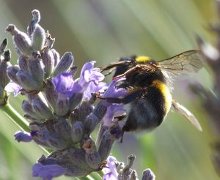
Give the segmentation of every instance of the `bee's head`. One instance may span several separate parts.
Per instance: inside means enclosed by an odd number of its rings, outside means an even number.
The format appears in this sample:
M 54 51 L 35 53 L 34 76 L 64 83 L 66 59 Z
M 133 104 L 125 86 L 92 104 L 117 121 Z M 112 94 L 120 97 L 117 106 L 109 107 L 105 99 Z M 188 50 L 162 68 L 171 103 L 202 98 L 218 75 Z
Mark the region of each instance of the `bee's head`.
M 157 62 L 151 58 L 147 56 L 136 56 L 135 59 L 136 64 L 149 64 L 155 66 L 157 65 Z
M 152 59 L 150 57 L 146 56 L 136 56 L 135 59 L 136 63 L 139 64 L 145 64 L 151 62 Z
M 136 56 L 135 59 L 136 64 L 147 64 L 151 65 L 155 68 L 159 67 L 158 66 L 158 63 L 154 60 L 148 56 Z

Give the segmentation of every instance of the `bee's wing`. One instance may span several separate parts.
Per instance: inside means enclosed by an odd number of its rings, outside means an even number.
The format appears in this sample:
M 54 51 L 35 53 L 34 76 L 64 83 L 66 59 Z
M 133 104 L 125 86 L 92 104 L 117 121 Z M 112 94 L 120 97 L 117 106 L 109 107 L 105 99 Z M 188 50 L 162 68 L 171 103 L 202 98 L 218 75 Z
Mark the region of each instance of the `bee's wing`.
M 202 128 L 199 122 L 195 116 L 185 107 L 174 100 L 172 102 L 172 106 L 175 111 L 183 115 L 192 125 L 200 131 L 202 131 Z
M 178 75 L 183 73 L 196 72 L 203 67 L 203 64 L 201 59 L 201 55 L 199 50 L 190 50 L 181 53 L 170 58 L 159 61 L 159 67 L 164 70 L 168 72 L 170 72 L 175 75 Z

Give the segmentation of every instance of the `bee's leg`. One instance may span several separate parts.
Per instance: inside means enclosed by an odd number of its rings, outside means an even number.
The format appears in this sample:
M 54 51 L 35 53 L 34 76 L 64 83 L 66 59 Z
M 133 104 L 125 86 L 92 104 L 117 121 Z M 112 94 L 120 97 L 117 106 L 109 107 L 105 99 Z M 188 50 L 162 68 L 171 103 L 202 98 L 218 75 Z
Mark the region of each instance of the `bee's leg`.
M 143 91 L 145 90 L 142 89 L 140 90 L 138 90 L 131 93 L 122 98 L 106 97 L 99 97 L 97 98 L 103 99 L 110 103 L 125 104 L 127 104 L 133 101 L 138 98 L 142 97 L 144 93 Z
M 138 72 L 139 73 L 143 73 L 150 72 L 155 70 L 155 66 L 148 64 L 144 64 L 146 65 L 137 65 L 132 68 L 131 68 L 124 73 L 114 77 L 114 79 L 119 79 L 123 77 L 129 78 L 130 77 L 134 76 L 134 74 Z
M 113 74 L 111 73 L 115 70 L 114 69 L 110 69 L 106 74 L 104 74 L 105 77 L 111 74 Z

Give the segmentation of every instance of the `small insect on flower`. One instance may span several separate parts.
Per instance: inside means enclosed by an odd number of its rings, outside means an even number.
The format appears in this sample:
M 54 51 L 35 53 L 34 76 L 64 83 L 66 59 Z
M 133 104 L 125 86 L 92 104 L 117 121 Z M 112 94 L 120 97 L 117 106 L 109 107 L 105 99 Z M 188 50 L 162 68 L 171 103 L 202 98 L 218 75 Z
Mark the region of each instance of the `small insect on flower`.
M 116 86 L 119 88 L 123 88 L 127 90 L 127 95 L 123 97 L 119 98 L 109 97 L 102 98 L 109 102 L 114 103 L 130 104 L 130 108 L 126 116 L 126 121 L 122 128 L 123 131 L 148 130 L 154 129 L 160 125 L 164 119 L 171 108 L 171 107 L 176 111 L 186 117 L 197 129 L 201 131 L 202 129 L 199 123 L 193 114 L 188 110 L 173 99 L 171 93 L 171 87 L 170 83 L 174 77 L 187 73 L 196 72 L 201 69 L 203 65 L 201 60 L 200 51 L 198 50 L 189 50 L 167 59 L 156 61 L 146 56 L 137 56 L 123 57 L 117 62 L 113 63 L 106 67 L 101 70 L 111 72 L 115 69 L 115 73 L 112 79 L 116 79 L 125 78 Z

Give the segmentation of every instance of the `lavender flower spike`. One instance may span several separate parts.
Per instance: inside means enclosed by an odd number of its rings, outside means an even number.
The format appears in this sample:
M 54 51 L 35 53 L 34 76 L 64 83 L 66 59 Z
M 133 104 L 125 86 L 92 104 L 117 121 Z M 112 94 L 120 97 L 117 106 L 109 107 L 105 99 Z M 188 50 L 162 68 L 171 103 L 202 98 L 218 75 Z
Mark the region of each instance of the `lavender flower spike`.
M 74 59 L 72 53 L 67 52 L 60 58 L 59 53 L 52 47 L 54 42 L 50 35 L 39 25 L 40 17 L 40 12 L 37 10 L 32 10 L 32 20 L 29 25 L 27 34 L 18 30 L 14 25 L 9 25 L 7 29 L 13 36 L 15 46 L 18 51 L 18 65 L 7 68 L 7 74 L 11 81 L 19 85 L 20 89 L 12 85 L 10 89 L 15 89 L 26 97 L 22 104 L 22 108 L 29 123 L 30 133 L 18 131 L 15 135 L 15 139 L 19 142 L 29 142 L 33 140 L 37 144 L 49 149 L 51 153 L 47 157 L 43 156 L 33 166 L 32 171 L 32 175 L 47 180 L 63 175 L 74 177 L 83 177 L 93 172 L 100 171 L 105 165 L 106 159 L 110 154 L 113 143 L 122 136 L 123 133 L 116 117 L 126 114 L 122 104 L 112 103 L 105 98 L 122 98 L 128 94 L 127 90 L 123 88 L 119 88 L 120 82 L 124 78 L 114 80 L 108 85 L 103 81 L 105 77 L 101 72 L 100 69 L 95 67 L 95 61 L 91 61 L 84 64 L 81 71 L 79 78 L 75 78 L 75 71 L 76 67 L 73 65 Z M 114 157 L 107 158 L 107 167 L 103 170 L 105 174 L 103 178 L 106 180 L 116 180 L 120 179 L 137 180 L 136 171 L 132 170 L 131 167 L 135 158 L 134 156 L 129 156 L 128 165 L 117 162 Z M 101 127 L 96 142 L 91 134 L 100 123 Z M 5 59 L 8 60 L 10 56 L 6 53 Z M 4 49 L 5 41 L 0 49 Z M 101 98 L 96 98 L 99 93 Z

